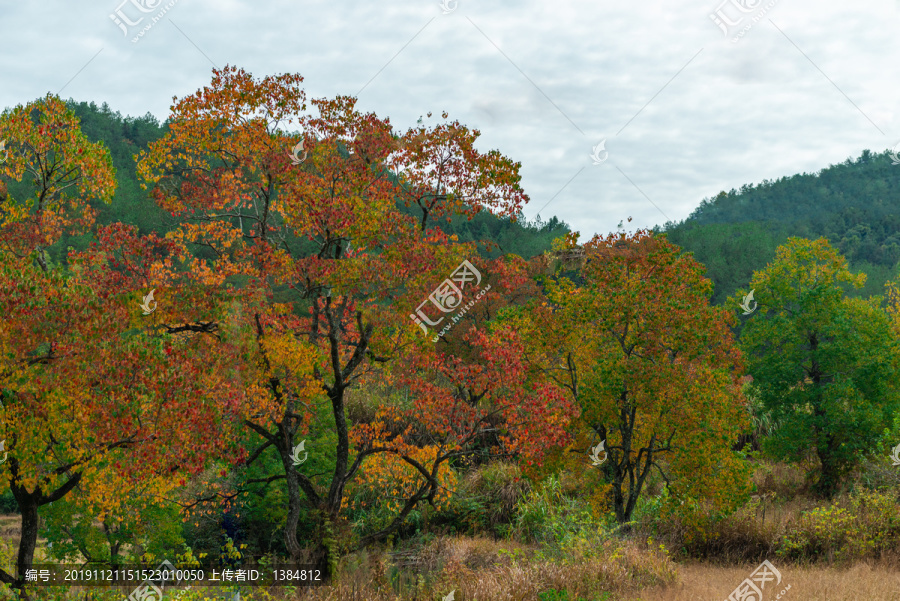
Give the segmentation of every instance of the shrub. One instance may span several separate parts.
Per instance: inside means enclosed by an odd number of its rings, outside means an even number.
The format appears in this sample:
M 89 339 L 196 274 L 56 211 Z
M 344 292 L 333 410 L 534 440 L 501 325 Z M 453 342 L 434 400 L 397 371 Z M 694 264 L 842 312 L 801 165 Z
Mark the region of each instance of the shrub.
M 433 519 L 433 525 L 445 525 L 450 534 L 469 534 L 473 535 L 486 534 L 497 537 L 508 536 L 511 525 L 515 522 L 517 505 L 530 489 L 528 481 L 522 478 L 520 468 L 516 464 L 501 462 L 493 462 L 472 470 L 461 479 L 458 489 L 444 509 L 437 512 Z
M 572 538 L 587 530 L 596 530 L 596 525 L 587 509 L 581 508 L 576 500 L 563 496 L 559 479 L 551 475 L 542 484 L 518 503 L 518 515 L 514 531 L 515 535 L 528 542 L 543 543 L 555 546 L 561 546 L 572 542 Z
M 805 560 L 815 559 L 824 556 L 830 561 L 872 558 L 895 550 L 900 542 L 900 510 L 896 503 L 896 493 L 884 493 L 862 489 L 851 494 L 849 498 L 832 506 L 816 508 L 803 514 L 800 519 L 790 525 L 789 529 L 780 542 L 776 552 L 779 556 Z
M 5 514 L 20 514 L 20 511 L 11 489 L 7 488 L 0 496 L 0 513 Z
M 711 510 L 702 504 L 685 500 L 684 504 L 673 505 L 665 490 L 658 496 L 640 500 L 635 511 L 636 531 L 645 536 L 658 536 L 671 547 L 680 549 L 683 556 L 743 562 L 761 560 L 775 547 L 779 534 L 778 524 L 773 520 L 759 519 L 759 510 L 764 499 L 754 498 L 736 511 L 727 515 Z

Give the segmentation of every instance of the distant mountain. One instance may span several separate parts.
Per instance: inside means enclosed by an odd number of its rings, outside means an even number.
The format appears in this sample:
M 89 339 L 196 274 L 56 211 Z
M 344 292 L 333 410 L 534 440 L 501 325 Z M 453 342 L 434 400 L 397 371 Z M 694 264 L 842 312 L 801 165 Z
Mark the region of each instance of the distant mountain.
M 814 239 L 823 236 L 849 260 L 852 270 L 865 272 L 869 277 L 864 289 L 851 294 L 865 296 L 883 293 L 884 282 L 895 275 L 900 257 L 900 165 L 893 165 L 889 153 L 876 154 L 866 149 L 857 159 L 830 166 L 814 174 L 805 173 L 722 192 L 714 198 L 705 199 L 689 217 L 680 223 L 657 227 L 656 231 L 666 233 L 670 241 L 693 253 L 696 259 L 707 267 L 707 274 L 715 284 L 713 303 L 721 303 L 738 288 L 746 286 L 755 270 L 761 270 L 773 259 L 776 247 L 792 236 Z

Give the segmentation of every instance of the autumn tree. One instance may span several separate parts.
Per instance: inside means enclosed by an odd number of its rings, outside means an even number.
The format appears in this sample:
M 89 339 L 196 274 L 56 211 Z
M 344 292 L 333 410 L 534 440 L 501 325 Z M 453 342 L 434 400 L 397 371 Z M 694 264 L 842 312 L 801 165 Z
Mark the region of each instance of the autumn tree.
M 379 452 L 395 456 L 407 465 L 392 464 L 396 477 L 407 483 L 409 493 L 398 504 L 393 520 L 377 531 L 365 533 L 360 545 L 382 540 L 399 527 L 419 502 L 427 501 L 433 506 L 453 492 L 444 471 L 451 462 L 484 463 L 501 458 L 539 463 L 550 448 L 563 447 L 570 439 L 566 427 L 578 411 L 558 385 L 544 377 L 535 377 L 525 359 L 525 340 L 512 328 L 493 319 L 520 295 L 537 290 L 521 257 L 507 257 L 482 264 L 481 292 L 465 294 L 467 320 L 454 323 L 452 329 L 435 342 L 431 336 L 403 349 L 402 355 L 384 379 L 411 401 L 382 404 L 375 419 L 354 429 L 353 436 L 358 448 L 357 460 Z M 430 451 L 415 456 L 418 449 Z
M 823 238 L 813 241 L 793 237 L 777 250 L 776 258 L 765 270 L 755 273 L 749 285 L 758 306 L 745 320 L 740 342 L 749 359 L 749 373 L 764 410 L 779 427 L 764 441 L 763 448 L 779 458 L 799 460 L 814 452 L 820 464 L 815 490 L 827 498 L 838 492 L 842 479 L 876 443 L 881 432 L 891 426 L 892 417 L 900 407 L 897 380 L 898 341 L 878 296 L 867 300 L 845 298 L 845 286 L 863 287 L 866 275 L 850 273 L 845 259 Z M 729 302 L 735 308 L 750 291 L 742 290 Z
M 59 98 L 48 94 L 45 98 L 4 111 L 0 119 L 0 139 L 5 142 L 5 161 L 0 166 L 6 192 L 9 182 L 26 182 L 34 194 L 20 199 L 6 193 L 3 201 L 0 225 L 3 229 L 2 245 L 13 257 L 24 258 L 32 255 L 43 270 L 47 270 L 48 255 L 46 248 L 59 239 L 65 231 L 70 234 L 85 233 L 94 221 L 95 213 L 88 202 L 93 199 L 110 203 L 116 187 L 115 174 L 110 156 L 102 143 L 91 143 L 82 134 L 75 116 Z
M 208 394 L 231 399 L 224 365 L 196 345 L 175 347 L 162 336 L 151 336 L 142 331 L 144 321 L 135 289 L 159 282 L 160 288 L 176 279 L 173 271 L 165 283 L 167 245 L 157 239 L 138 239 L 131 230 L 127 246 L 118 243 L 122 228 L 116 225 L 98 232 L 100 247 L 70 257 L 72 272 L 49 265 L 45 249 L 64 234 L 89 228 L 94 217 L 89 200 L 108 201 L 114 190 L 114 174 L 104 147 L 86 142 L 73 115 L 58 98 L 49 97 L 4 113 L 0 121 L 0 138 L 7 140 L 8 158 L 0 169 L 3 178 L 15 181 L 30 177 L 35 197 L 17 198 L 7 194 L 0 212 L 0 314 L 0 383 L 6 460 L 0 468 L 22 514 L 22 531 L 16 563 L 18 578 L 0 569 L 0 580 L 22 589 L 26 569 L 32 564 L 37 536 L 39 508 L 70 494 L 81 483 L 91 483 L 94 493 L 87 504 L 95 513 L 112 512 L 122 502 L 115 493 L 123 478 L 137 479 L 146 472 L 173 477 L 201 468 L 209 452 L 226 446 L 223 441 L 195 445 L 195 434 L 211 428 L 236 403 L 203 404 Z M 149 278 L 134 282 L 123 274 L 115 258 L 142 261 L 133 267 Z M 152 272 L 146 259 L 153 254 L 157 260 Z M 228 360 L 220 347 L 216 356 Z
M 652 469 L 657 469 L 675 498 L 703 499 L 722 511 L 735 508 L 748 489 L 747 471 L 729 447 L 746 419 L 741 410 L 742 399 L 737 379 L 743 366 L 728 326 L 732 318 L 723 310 L 710 305 L 711 284 L 703 275 L 703 268 L 664 238 L 643 230 L 631 235 L 622 232 L 594 238 L 579 248 L 575 234 L 557 243 L 558 271 L 546 279 L 547 300 L 536 299 L 528 313 L 520 314 L 514 322 L 530 342 L 529 359 L 557 383 L 581 410 L 579 423 L 595 435 L 590 447 L 605 443 L 597 455 L 602 473 L 612 483 L 612 503 L 618 523 L 628 523 Z M 584 448 L 586 465 L 590 448 Z M 575 271 L 570 278 L 561 273 Z
M 478 134 L 455 122 L 394 134 L 388 120 L 355 111 L 355 98 L 314 99 L 318 117 L 305 116 L 306 104 L 300 75 L 286 74 L 255 80 L 243 70 L 228 67 L 214 71 L 211 85 L 174 103 L 168 134 L 139 157 L 139 171 L 159 204 L 182 222 L 172 239 L 211 258 L 196 261 L 189 271 L 206 284 L 226 288 L 240 298 L 246 372 L 254 374 L 246 386 L 258 403 L 244 424 L 263 441 L 245 456 L 250 463 L 269 447 L 277 449 L 284 471 L 267 481 L 285 480 L 289 508 L 284 540 L 291 557 L 298 562 L 303 553 L 296 536 L 302 504 L 319 512 L 323 535 L 337 521 L 346 487 L 367 457 L 387 450 L 377 447 L 351 449 L 351 429 L 346 410 L 346 392 L 372 374 L 375 367 L 390 363 L 422 333 L 408 317 L 422 301 L 421 290 L 433 290 L 474 248 L 455 244 L 438 228 L 429 226 L 430 219 L 487 210 L 500 214 L 516 214 L 527 198 L 519 187 L 518 165 L 494 151 L 483 154 L 473 147 Z M 329 405 L 336 437 L 333 467 L 325 477 L 308 475 L 291 458 L 299 436 L 307 434 L 315 402 Z M 405 200 L 422 210 L 419 217 L 406 216 L 396 205 Z M 336 552 L 323 542 L 317 550 L 321 562 L 333 561 Z M 286 128 L 296 122 L 302 133 L 289 134 Z M 408 463 L 415 458 L 401 449 L 398 456 Z

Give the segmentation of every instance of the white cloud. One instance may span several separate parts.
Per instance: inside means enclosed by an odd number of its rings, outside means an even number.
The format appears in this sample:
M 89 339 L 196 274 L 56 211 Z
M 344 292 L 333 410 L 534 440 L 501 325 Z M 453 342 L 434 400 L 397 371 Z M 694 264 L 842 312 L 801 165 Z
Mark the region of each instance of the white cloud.
M 480 149 L 497 149 L 522 164 L 523 186 L 531 198 L 525 215 L 559 216 L 585 235 L 612 231 L 620 220 L 633 215 L 632 227 L 685 218 L 703 198 L 748 183 L 817 170 L 870 149 L 880 152 L 900 140 L 892 73 L 899 51 L 900 5 L 881 1 L 804 3 L 780 0 L 736 43 L 727 40 L 709 17 L 722 1 L 657 0 L 634 4 L 575 1 L 554 4 L 533 0 L 484 3 L 460 0 L 451 14 L 442 14 L 440 1 L 316 1 L 180 0 L 135 44 L 109 18 L 121 0 L 94 2 L 89 9 L 63 0 L 23 3 L 2 0 L 4 53 L 0 57 L 0 106 L 9 107 L 64 88 L 61 96 L 107 104 L 124 114 L 167 116 L 172 97 L 190 94 L 210 81 L 212 64 L 241 66 L 257 76 L 299 71 L 309 98 L 359 93 L 359 109 L 387 117 L 400 131 L 413 126 L 420 115 L 442 112 L 481 132 Z M 605 136 L 610 159 L 593 166 L 590 150 Z M 130 0 L 120 10 L 134 20 L 143 15 Z M 155 8 L 159 0 L 132 0 Z

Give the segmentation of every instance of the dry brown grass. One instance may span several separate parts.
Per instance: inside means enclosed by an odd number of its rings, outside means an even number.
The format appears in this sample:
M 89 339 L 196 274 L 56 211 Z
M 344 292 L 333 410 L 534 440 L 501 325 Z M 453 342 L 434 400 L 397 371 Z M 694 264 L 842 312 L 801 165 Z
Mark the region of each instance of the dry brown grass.
M 18 539 L 21 534 L 21 517 L 17 515 L 4 515 L 0 517 L 0 538 L 9 539 L 14 538 Z
M 539 601 L 538 592 L 551 589 L 571 591 L 568 599 L 598 600 L 599 595 L 574 592 L 583 578 L 604 579 L 613 595 L 609 601 L 719 601 L 725 599 L 756 568 L 755 564 L 738 567 L 717 567 L 706 564 L 694 563 L 677 566 L 678 580 L 665 584 L 636 587 L 629 585 L 630 575 L 625 571 L 610 570 L 610 564 L 588 562 L 579 565 L 565 566 L 540 566 L 536 564 L 513 564 L 473 570 L 449 570 L 447 582 L 439 582 L 416 593 L 408 592 L 401 596 L 388 589 L 377 589 L 372 582 L 358 582 L 354 587 L 345 582 L 332 588 L 318 589 L 303 597 L 304 601 L 435 601 L 455 589 L 454 601 Z M 779 565 L 775 563 L 782 575 L 782 582 L 764 597 L 767 601 L 789 586 L 781 601 L 900 601 L 900 573 L 896 566 L 861 563 L 848 568 Z
M 777 561 L 772 561 L 784 577 L 777 592 L 790 585 L 790 590 L 782 597 L 782 601 L 898 601 L 900 597 L 900 572 L 893 566 L 872 566 L 864 562 L 845 569 L 833 567 L 805 567 L 779 566 Z M 725 598 L 755 569 L 755 564 L 742 567 L 717 567 L 704 564 L 679 565 L 679 583 L 673 586 L 648 588 L 633 596 L 624 597 L 623 601 L 717 601 Z M 774 598 L 774 593 L 765 597 L 767 601 Z
M 310 590 L 303 601 L 394 601 L 431 600 L 442 598 L 453 590 L 455 601 L 538 601 L 538 593 L 549 590 L 566 591 L 570 599 L 597 599 L 606 591 L 623 595 L 644 586 L 676 582 L 676 567 L 662 552 L 642 550 L 632 543 L 603 550 L 597 557 L 585 557 L 562 563 L 545 560 L 535 556 L 535 548 L 480 538 L 446 537 L 435 541 L 421 552 L 421 579 L 407 582 L 402 593 L 390 585 L 384 559 L 371 555 L 351 573 L 345 572 L 335 587 Z
M 813 470 L 812 466 L 806 463 L 792 464 L 760 460 L 754 473 L 753 480 L 760 495 L 771 493 L 776 493 L 777 497 L 783 499 L 792 499 L 798 496 L 808 496 L 811 488 L 811 482 L 807 475 Z

